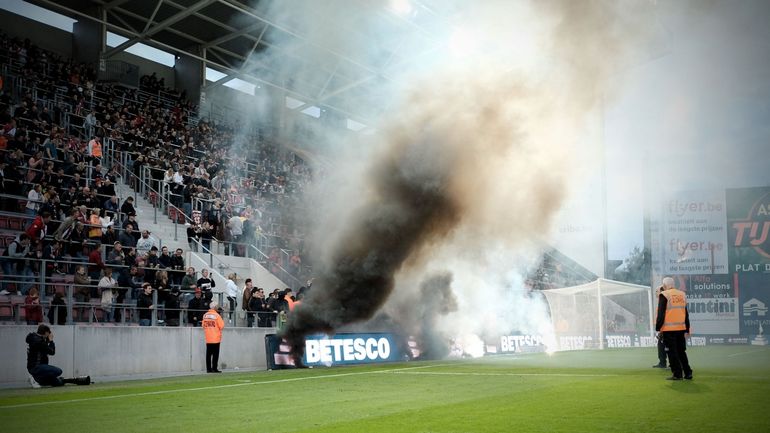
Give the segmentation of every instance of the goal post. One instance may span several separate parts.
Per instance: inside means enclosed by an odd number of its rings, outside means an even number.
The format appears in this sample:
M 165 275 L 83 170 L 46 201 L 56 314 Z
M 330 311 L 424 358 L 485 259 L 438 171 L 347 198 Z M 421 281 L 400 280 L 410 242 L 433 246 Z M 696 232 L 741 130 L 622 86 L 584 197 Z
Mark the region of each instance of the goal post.
M 653 325 L 653 304 L 651 287 L 621 282 L 599 278 L 592 282 L 576 286 L 544 290 L 542 291 L 548 303 L 558 347 L 562 350 L 575 348 L 571 343 L 576 338 L 580 339 L 582 348 L 594 348 L 619 347 L 621 342 L 625 345 L 639 345 L 639 337 L 650 337 L 654 336 Z

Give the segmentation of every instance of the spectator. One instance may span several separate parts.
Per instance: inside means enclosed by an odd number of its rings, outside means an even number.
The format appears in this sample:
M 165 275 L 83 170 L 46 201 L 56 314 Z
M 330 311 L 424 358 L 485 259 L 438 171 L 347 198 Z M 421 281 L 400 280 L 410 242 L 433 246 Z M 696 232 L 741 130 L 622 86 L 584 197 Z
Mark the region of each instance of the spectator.
M 43 311 L 39 301 L 39 293 L 37 288 L 34 287 L 30 289 L 29 293 L 25 299 L 24 305 L 25 313 L 25 318 L 28 325 L 35 325 L 43 321 Z
M 113 273 L 111 268 L 105 268 L 104 270 L 103 277 L 99 280 L 98 287 L 101 291 L 101 306 L 104 313 L 104 322 L 112 322 L 114 319 L 114 304 L 117 297 L 116 286 L 117 288 L 117 282 L 112 275 Z
M 240 216 L 234 215 L 229 221 L 227 226 L 229 230 L 231 243 L 230 254 L 237 256 L 243 256 L 242 251 L 241 245 L 238 244 L 241 237 L 243 233 L 243 221 Z
M 213 279 L 209 278 L 209 272 L 206 268 L 201 271 L 202 276 L 197 281 L 197 286 L 201 288 L 203 292 L 206 302 L 210 302 L 213 298 L 213 294 L 212 289 L 216 287 L 216 283 Z
M 284 294 L 283 298 L 285 303 L 284 304 L 286 308 L 282 311 L 285 311 L 290 312 L 294 310 L 296 303 L 296 301 L 290 288 L 286 288 L 284 292 Z
M 83 224 L 79 221 L 76 221 L 74 229 L 71 233 L 69 239 L 69 246 L 68 250 L 69 254 L 73 257 L 83 257 L 87 243 L 87 233 Z
M 130 196 L 124 200 L 124 201 L 120 208 L 120 212 L 125 215 L 136 215 L 136 210 L 134 206 L 134 198 Z
M 125 266 L 125 252 L 122 245 L 119 241 L 115 241 L 113 245 L 112 251 L 107 255 L 107 259 L 106 264 L 110 265 L 116 269 L 119 275 L 123 266 Z
M 142 287 L 137 266 L 131 266 L 128 273 L 122 272 L 118 278 L 119 294 L 119 303 L 121 303 L 120 291 L 131 292 L 131 299 L 137 299 L 141 288 Z
M 119 202 L 117 196 L 113 195 L 103 203 L 103 207 L 105 211 L 105 216 L 112 219 L 116 219 L 116 215 L 119 209 Z
M 201 245 L 203 248 L 202 252 L 207 253 L 211 253 L 211 244 L 213 237 L 213 232 L 211 227 L 208 221 L 204 221 L 201 226 L 200 231 L 200 235 Z
M 53 235 L 54 239 L 62 241 L 68 241 L 72 232 L 77 221 L 77 214 L 79 213 L 78 209 L 73 208 L 70 212 L 70 216 L 63 220 L 59 226 L 56 230 Z
M 57 274 L 62 275 L 67 273 L 66 270 L 67 264 L 62 263 L 64 250 L 63 252 L 62 242 L 55 240 L 43 248 L 42 256 L 41 258 L 46 261 L 46 269 L 49 273 L 49 275 Z
M 123 222 L 122 226 L 124 230 L 131 226 L 132 230 L 132 235 L 135 238 L 135 242 L 139 240 L 141 232 L 139 230 L 139 225 L 136 219 L 136 213 L 129 213 L 126 220 Z M 149 236 L 149 231 L 148 234 Z
M 248 311 L 248 304 L 251 297 L 253 286 L 252 279 L 248 277 L 245 281 L 245 285 L 242 291 L 242 298 L 241 307 L 243 311 Z
M 37 242 L 45 237 L 47 233 L 47 226 L 51 219 L 51 213 L 48 211 L 43 211 L 37 216 L 36 216 L 31 225 L 27 228 L 26 233 L 29 237 L 32 244 L 37 244 Z
M 86 267 L 81 265 L 76 268 L 74 279 L 74 285 L 73 294 L 75 301 L 80 308 L 78 309 L 79 313 L 79 320 L 84 321 L 88 319 L 86 305 L 90 300 L 90 287 L 91 281 L 86 271 Z M 73 304 L 73 312 L 75 306 Z
M 150 232 L 147 230 L 143 230 L 141 236 L 141 237 L 136 243 L 137 255 L 142 256 L 146 254 L 154 247 L 157 252 L 157 243 L 154 238 L 150 237 Z
M 118 239 L 123 246 L 127 248 L 136 248 L 136 240 L 133 234 L 133 226 L 129 224 L 120 234 L 118 237 Z
M 173 326 L 175 327 L 180 325 L 180 308 L 179 293 L 180 295 L 179 289 L 175 287 L 170 292 L 167 296 L 165 303 L 165 322 L 166 326 Z
M 164 304 L 170 292 L 171 288 L 170 279 L 169 281 L 168 271 L 162 269 L 156 273 L 154 286 L 158 293 L 158 299 L 159 303 Z
M 66 302 L 64 301 L 63 294 L 57 291 L 54 295 L 49 308 L 48 315 L 49 323 L 61 325 L 65 325 L 67 321 L 67 315 Z
M 153 246 L 150 250 L 148 254 L 145 259 L 145 281 L 154 283 L 157 271 L 160 267 L 159 259 L 157 255 L 157 247 Z
M 163 269 L 170 269 L 172 265 L 168 247 L 164 246 L 161 249 L 161 255 L 159 256 L 159 260 L 160 268 Z
M 185 263 L 182 249 L 175 249 L 175 254 L 171 258 L 171 264 L 170 262 L 172 284 L 176 285 L 180 285 L 182 279 L 185 274 Z
M 102 234 L 103 234 L 101 220 L 99 216 L 100 209 L 96 208 L 93 208 L 90 215 L 89 222 L 88 236 L 90 241 L 96 241 L 100 242 Z
M 103 231 L 100 242 L 104 245 L 106 245 L 107 251 L 108 253 L 113 250 L 113 246 L 118 240 L 118 233 L 114 231 L 114 226 L 111 221 Z
M 29 183 L 37 182 L 41 177 L 44 162 L 43 157 L 43 152 L 37 152 L 31 156 L 28 162 L 28 169 L 26 181 Z
M 102 149 L 101 138 L 97 135 L 92 138 L 88 143 L 88 155 L 96 165 L 101 163 L 102 153 Z
M 32 272 L 25 259 L 30 253 L 30 237 L 25 233 L 20 233 L 8 246 L 1 257 L 2 267 L 4 276 L 3 281 L 3 293 L 6 294 L 10 292 L 9 280 L 26 281 L 32 276 Z M 15 291 L 18 290 L 19 283 L 17 282 Z
M 194 221 L 188 225 L 186 230 L 188 243 L 191 251 L 196 252 L 198 251 L 198 242 L 200 242 L 200 233 L 201 229 Z
M 139 326 L 150 326 L 152 323 L 152 311 L 154 308 L 152 292 L 153 292 L 153 286 L 149 283 L 145 282 L 143 285 L 143 293 L 139 295 L 137 302 L 137 306 L 139 318 Z
M 270 327 L 274 313 L 269 307 L 265 299 L 264 290 L 261 288 L 256 288 L 252 290 L 252 296 L 249 305 L 249 310 L 255 314 L 256 314 L 257 318 L 258 327 Z
M 35 184 L 32 189 L 28 192 L 27 197 L 27 203 L 25 208 L 25 212 L 28 217 L 28 221 L 31 222 L 37 214 L 38 209 L 40 208 L 43 202 L 43 197 L 41 192 L 42 186 L 39 184 Z
M 197 287 L 196 273 L 194 267 L 188 267 L 185 274 L 180 283 L 181 289 L 185 291 L 189 290 L 193 290 Z
M 226 282 L 226 286 L 225 293 L 229 304 L 228 315 L 228 323 L 232 324 L 233 319 L 233 315 L 235 311 L 237 304 L 237 298 L 239 290 L 236 283 L 237 275 L 236 273 L 229 274 Z
M 188 306 L 188 323 L 195 327 L 199 326 L 199 324 L 203 314 L 206 310 L 205 305 L 206 301 L 202 298 L 202 292 L 200 288 L 196 287 L 194 293 L 194 297 L 189 301 Z
M 105 266 L 102 260 L 102 256 L 101 245 L 97 245 L 88 255 L 89 268 L 88 269 L 89 275 L 92 280 L 97 281 L 101 279 L 101 273 Z M 92 297 L 96 297 L 99 295 L 94 291 L 91 292 Z

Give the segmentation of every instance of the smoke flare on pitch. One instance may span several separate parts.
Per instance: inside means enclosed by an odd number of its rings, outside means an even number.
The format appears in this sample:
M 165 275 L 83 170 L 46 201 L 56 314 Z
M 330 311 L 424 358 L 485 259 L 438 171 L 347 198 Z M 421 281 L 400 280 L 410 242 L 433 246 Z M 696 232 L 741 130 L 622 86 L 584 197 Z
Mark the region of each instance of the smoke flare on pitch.
M 617 11 L 612 3 L 591 3 L 580 9 L 568 2 L 551 2 L 540 11 L 552 25 L 551 54 L 561 69 L 546 82 L 539 77 L 513 70 L 494 60 L 475 63 L 473 58 L 460 68 L 445 66 L 432 71 L 428 78 L 415 78 L 404 90 L 404 95 L 380 128 L 380 143 L 359 177 L 347 181 L 356 187 L 329 200 L 334 217 L 322 224 L 321 238 L 316 240 L 321 264 L 312 291 L 292 313 L 282 334 L 292 346 L 297 361 L 301 358 L 305 336 L 314 333 L 331 333 L 345 325 L 370 319 L 392 294 L 400 272 L 420 272 L 434 251 L 449 243 L 461 243 L 464 249 L 482 248 L 489 241 L 514 246 L 533 237 L 547 234 L 551 220 L 568 190 L 571 148 L 585 112 L 594 108 L 606 89 L 604 85 L 615 64 L 607 58 L 620 59 L 621 36 L 611 24 Z

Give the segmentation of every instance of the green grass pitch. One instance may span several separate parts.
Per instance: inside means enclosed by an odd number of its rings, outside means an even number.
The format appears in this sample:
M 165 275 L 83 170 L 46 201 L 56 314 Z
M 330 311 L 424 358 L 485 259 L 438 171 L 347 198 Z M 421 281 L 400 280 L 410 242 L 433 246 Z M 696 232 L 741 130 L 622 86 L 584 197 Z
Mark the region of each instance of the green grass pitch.
M 97 383 L 88 387 L 68 386 L 56 389 L 21 389 L 0 391 L 0 431 L 9 432 L 361 432 L 709 432 L 761 433 L 770 431 L 770 420 L 767 402 L 770 397 L 770 347 L 714 346 L 688 349 L 696 380 L 675 382 L 663 380 L 671 372 L 650 368 L 656 359 L 654 348 L 567 352 L 490 357 L 480 359 L 261 372 L 237 372 L 136 381 Z

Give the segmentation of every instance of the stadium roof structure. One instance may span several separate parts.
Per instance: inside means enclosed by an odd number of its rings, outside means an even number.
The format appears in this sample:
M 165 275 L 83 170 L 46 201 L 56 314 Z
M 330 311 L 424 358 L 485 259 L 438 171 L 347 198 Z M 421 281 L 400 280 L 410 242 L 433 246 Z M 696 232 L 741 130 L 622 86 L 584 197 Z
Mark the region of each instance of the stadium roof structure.
M 300 111 L 312 105 L 329 108 L 363 121 L 374 118 L 386 108 L 378 99 L 378 89 L 445 42 L 435 35 L 444 33 L 450 27 L 446 18 L 452 14 L 452 3 L 442 4 L 441 13 L 432 0 L 407 0 L 408 13 L 389 8 L 386 2 L 372 13 L 373 3 L 366 0 L 352 0 L 341 3 L 346 9 L 345 19 L 325 18 L 330 22 L 322 22 L 327 2 L 302 0 L 145 0 L 139 1 L 117 0 L 27 0 L 34 4 L 79 20 L 84 18 L 106 25 L 106 30 L 128 38 L 126 42 L 106 50 L 104 57 L 108 58 L 139 42 L 179 55 L 184 54 L 203 61 L 205 66 L 227 74 L 207 87 L 220 85 L 236 78 L 258 85 L 264 85 L 279 89 L 305 103 L 294 110 Z M 320 20 L 312 27 L 344 36 L 344 44 L 329 44 L 311 36 L 306 22 L 297 19 L 296 14 L 276 12 L 276 5 L 303 11 L 302 17 L 317 16 Z

